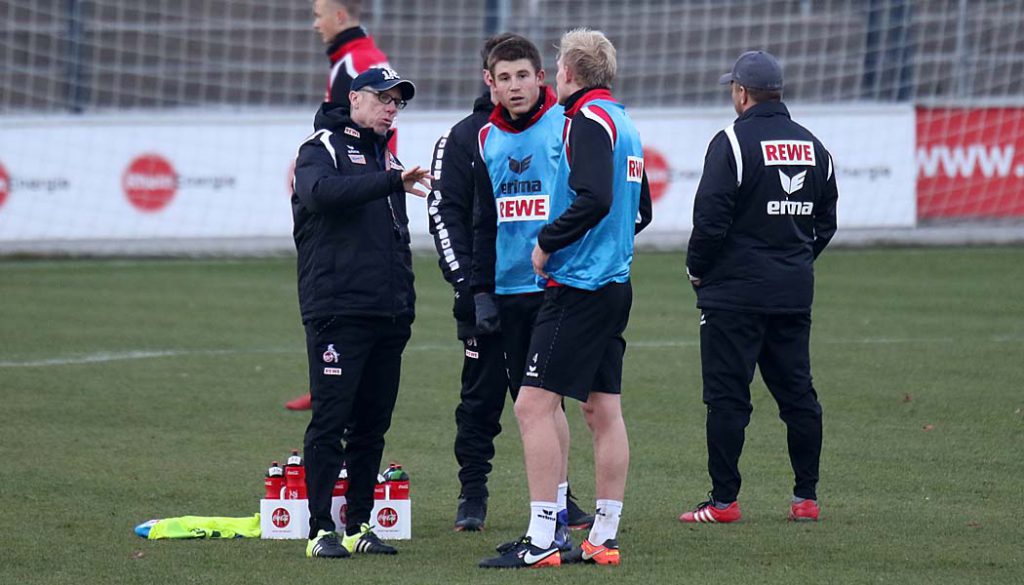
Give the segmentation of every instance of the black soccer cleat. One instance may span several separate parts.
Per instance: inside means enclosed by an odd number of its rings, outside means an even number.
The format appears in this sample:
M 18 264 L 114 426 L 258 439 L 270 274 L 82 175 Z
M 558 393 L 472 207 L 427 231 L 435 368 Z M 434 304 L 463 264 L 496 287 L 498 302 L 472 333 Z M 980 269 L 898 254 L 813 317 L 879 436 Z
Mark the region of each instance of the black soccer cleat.
M 397 550 L 393 547 L 381 541 L 377 535 L 373 533 L 372 528 L 366 523 L 362 523 L 360 532 L 353 535 L 346 535 L 342 541 L 342 545 L 351 553 L 375 554 L 392 555 L 397 554 Z
M 483 530 L 487 512 L 487 498 L 463 498 L 459 500 L 456 518 L 454 526 L 455 531 L 469 531 L 473 532 Z
M 562 520 L 563 513 L 560 513 L 557 518 L 553 542 L 553 546 L 563 553 L 573 550 L 573 543 L 569 527 Z M 499 554 L 503 554 L 517 546 L 520 541 L 509 541 L 497 545 L 495 549 Z
M 524 536 L 505 548 L 499 556 L 482 560 L 478 566 L 482 568 L 502 568 L 506 569 L 535 568 L 561 565 L 561 556 L 559 550 L 554 543 L 546 549 L 534 546 L 528 536 Z
M 331 531 L 320 530 L 315 538 L 309 540 L 307 544 L 306 555 L 309 558 L 348 558 L 350 554 L 341 544 L 336 533 Z
M 567 525 L 573 530 L 579 530 L 590 529 L 594 522 L 595 517 L 591 514 L 587 514 L 577 505 L 574 497 L 569 495 L 566 502 L 567 506 Z

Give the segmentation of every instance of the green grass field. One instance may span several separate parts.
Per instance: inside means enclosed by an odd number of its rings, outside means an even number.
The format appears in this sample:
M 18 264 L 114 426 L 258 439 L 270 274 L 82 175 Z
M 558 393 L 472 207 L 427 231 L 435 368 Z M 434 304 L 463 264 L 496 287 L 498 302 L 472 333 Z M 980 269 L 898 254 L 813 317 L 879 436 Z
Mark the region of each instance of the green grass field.
M 328 562 L 303 559 L 304 541 L 145 541 L 132 534 L 133 525 L 151 518 L 191 514 L 245 516 L 257 512 L 265 466 L 300 444 L 308 415 L 285 411 L 282 403 L 305 389 L 303 334 L 298 318 L 293 260 L 199 261 L 29 261 L 0 263 L 0 500 L 5 504 L 0 539 L 0 583 L 449 583 L 769 583 L 1023 583 L 1024 572 L 1024 248 L 828 251 L 819 262 L 812 351 L 815 380 L 825 411 L 825 442 L 820 490 L 824 521 L 812 526 L 785 522 L 791 482 L 782 423 L 767 390 L 755 382 L 755 410 L 742 463 L 744 522 L 728 526 L 683 526 L 675 519 L 708 491 L 694 298 L 683 278 L 682 255 L 642 254 L 634 267 L 635 301 L 628 336 L 624 404 L 633 459 L 620 537 L 625 563 L 617 569 L 580 567 L 512 573 L 477 570 L 476 561 L 525 529 L 528 499 L 516 424 L 509 408 L 498 447 L 486 533 L 456 534 L 451 529 L 458 489 L 452 446 L 461 352 L 450 316 L 450 294 L 431 257 L 417 258 L 418 313 L 385 457 L 402 462 L 413 478 L 414 540 L 400 543 L 400 556 Z M 592 457 L 581 415 L 570 408 L 575 441 L 570 469 L 582 503 L 593 506 Z

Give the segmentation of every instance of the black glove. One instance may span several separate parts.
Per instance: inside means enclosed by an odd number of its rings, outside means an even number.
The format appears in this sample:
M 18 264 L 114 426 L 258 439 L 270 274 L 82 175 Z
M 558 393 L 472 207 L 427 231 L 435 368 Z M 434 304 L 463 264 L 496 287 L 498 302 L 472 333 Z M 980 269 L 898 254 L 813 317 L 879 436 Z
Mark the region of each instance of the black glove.
M 453 313 L 454 318 L 459 321 L 472 323 L 475 318 L 475 303 L 471 292 L 468 287 L 459 286 L 457 285 L 454 292 Z
M 476 324 L 478 331 L 482 334 L 490 334 L 499 332 L 501 328 L 498 308 L 493 294 L 489 293 L 477 293 L 474 295 L 475 307 Z

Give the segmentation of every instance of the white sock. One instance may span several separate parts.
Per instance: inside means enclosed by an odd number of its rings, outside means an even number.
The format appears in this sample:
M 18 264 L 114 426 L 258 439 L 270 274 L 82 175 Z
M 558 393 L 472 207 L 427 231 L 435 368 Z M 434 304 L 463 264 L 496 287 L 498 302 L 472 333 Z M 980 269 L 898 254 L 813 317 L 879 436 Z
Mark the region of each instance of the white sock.
M 553 542 L 556 524 L 556 517 L 557 507 L 555 502 L 543 502 L 533 501 L 531 504 L 531 510 L 530 521 L 526 536 L 530 538 L 533 545 L 543 549 L 550 548 Z
M 568 481 L 559 484 L 557 494 L 557 512 L 561 513 L 563 511 L 567 511 L 567 493 L 569 485 Z
M 596 503 L 597 510 L 594 523 L 590 531 L 588 538 L 591 544 L 602 545 L 606 540 L 616 538 L 620 518 L 623 504 L 621 501 L 599 499 Z

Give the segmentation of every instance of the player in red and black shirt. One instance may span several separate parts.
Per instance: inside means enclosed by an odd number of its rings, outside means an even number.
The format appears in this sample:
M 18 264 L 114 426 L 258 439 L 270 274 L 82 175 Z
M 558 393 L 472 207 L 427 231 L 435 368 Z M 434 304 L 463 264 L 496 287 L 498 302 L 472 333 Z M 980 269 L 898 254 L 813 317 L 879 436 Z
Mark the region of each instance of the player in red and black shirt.
M 320 36 L 327 48 L 326 52 L 330 60 L 331 66 L 324 102 L 337 102 L 348 106 L 348 95 L 352 79 L 371 68 L 390 68 L 387 57 L 376 45 L 373 39 L 359 23 L 361 2 L 350 0 L 315 0 L 313 28 Z

